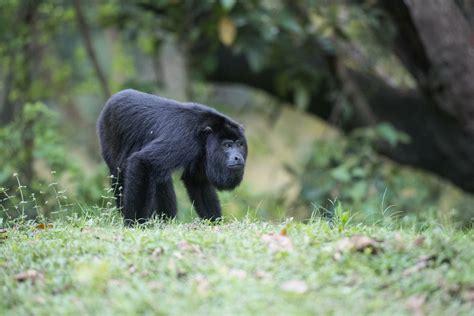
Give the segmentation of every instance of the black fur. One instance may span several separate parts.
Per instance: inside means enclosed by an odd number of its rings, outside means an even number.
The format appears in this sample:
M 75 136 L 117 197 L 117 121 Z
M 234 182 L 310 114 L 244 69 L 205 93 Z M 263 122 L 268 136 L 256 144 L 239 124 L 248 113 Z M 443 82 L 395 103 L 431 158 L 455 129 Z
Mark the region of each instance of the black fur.
M 97 129 L 102 151 L 102 155 L 113 177 L 117 203 L 117 207 L 122 208 L 125 223 L 129 225 L 137 221 L 142 222 L 154 214 L 169 218 L 176 216 L 176 198 L 171 177 L 172 172 L 178 169 L 183 169 L 182 179 L 197 212 L 201 218 L 213 220 L 221 218 L 221 209 L 215 188 L 219 190 L 230 190 L 239 185 L 242 179 L 247 152 L 247 145 L 242 126 L 228 117 L 204 105 L 192 103 L 183 103 L 129 89 L 113 95 L 107 102 L 98 119 Z

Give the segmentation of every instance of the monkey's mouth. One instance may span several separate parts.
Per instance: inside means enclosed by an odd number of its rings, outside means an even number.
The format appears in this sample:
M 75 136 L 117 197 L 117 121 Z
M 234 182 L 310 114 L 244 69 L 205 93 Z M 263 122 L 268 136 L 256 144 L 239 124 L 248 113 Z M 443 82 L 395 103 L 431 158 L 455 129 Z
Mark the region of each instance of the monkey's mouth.
M 236 163 L 234 164 L 229 164 L 228 163 L 227 168 L 237 170 L 243 169 L 244 168 L 244 164 L 240 163 Z

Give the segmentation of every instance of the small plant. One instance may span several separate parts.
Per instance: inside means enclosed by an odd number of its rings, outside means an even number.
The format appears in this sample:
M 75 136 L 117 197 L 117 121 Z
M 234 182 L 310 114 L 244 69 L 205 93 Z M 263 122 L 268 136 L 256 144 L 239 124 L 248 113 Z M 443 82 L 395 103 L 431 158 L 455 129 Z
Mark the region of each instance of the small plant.
M 111 208 L 116 204 L 111 202 L 112 197 L 105 182 L 105 171 L 102 167 L 97 169 L 93 176 L 85 176 L 76 161 L 70 157 L 70 151 L 60 129 L 58 115 L 43 103 L 37 102 L 25 104 L 20 114 L 12 123 L 0 128 L 0 148 L 5 149 L 0 151 L 0 161 L 2 161 L 2 168 L 0 172 L 0 218 L 11 220 L 16 218 L 29 219 L 39 216 L 43 218 L 48 218 L 52 215 L 70 213 L 75 205 L 86 203 L 92 207 L 96 204 L 98 209 Z M 67 193 L 71 189 L 72 194 Z
M 107 187 L 103 189 L 100 202 L 85 208 L 81 207 L 81 202 L 67 194 L 67 190 L 61 189 L 61 185 L 54 177 L 52 182 L 46 185 L 41 183 L 36 184 L 45 190 L 31 191 L 27 186 L 23 185 L 18 174 L 14 173 L 12 177 L 16 180 L 17 184 L 15 187 L 8 189 L 4 187 L 0 187 L 0 217 L 1 223 L 6 223 L 9 221 L 22 222 L 33 219 L 37 219 L 44 221 L 59 217 L 63 218 L 72 214 L 83 213 L 92 213 L 97 214 L 115 212 L 116 210 L 112 189 Z M 55 174 L 54 170 L 51 174 Z

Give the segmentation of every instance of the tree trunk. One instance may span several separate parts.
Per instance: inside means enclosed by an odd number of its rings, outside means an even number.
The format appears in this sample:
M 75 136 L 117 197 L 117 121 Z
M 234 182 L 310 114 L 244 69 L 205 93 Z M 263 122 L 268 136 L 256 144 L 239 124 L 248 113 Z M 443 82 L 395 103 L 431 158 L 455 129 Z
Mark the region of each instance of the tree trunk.
M 7 73 L 5 80 L 3 102 L 0 114 L 0 124 L 6 124 L 11 123 L 21 111 L 24 103 L 29 101 L 31 84 L 34 79 L 34 73 L 38 66 L 36 55 L 38 34 L 37 29 L 37 18 L 38 8 L 41 2 L 38 0 L 27 0 L 19 4 L 17 14 L 18 28 L 15 32 L 20 41 L 23 41 L 21 47 L 10 51 L 10 58 Z M 21 92 L 15 100 L 11 100 L 10 93 L 15 89 Z
M 90 34 L 89 28 L 82 10 L 81 4 L 81 0 L 73 0 L 76 18 L 79 30 L 83 40 L 86 50 L 88 56 L 92 64 L 98 80 L 101 86 L 103 94 L 106 100 L 111 94 L 108 83 L 105 75 L 101 68 L 93 46 L 92 41 Z
M 418 157 L 409 158 L 409 163 L 423 166 L 449 179 L 470 192 L 474 192 L 474 45 L 473 30 L 466 17 L 453 0 L 441 0 L 419 1 L 414 0 L 392 1 L 380 1 L 381 5 L 392 18 L 398 31 L 394 43 L 396 52 L 417 81 L 420 92 L 426 105 L 413 110 L 428 109 L 431 114 L 426 116 L 426 120 L 420 117 L 418 129 L 431 143 L 431 147 L 422 146 L 423 150 L 430 149 L 426 152 L 419 152 Z M 420 138 L 420 134 L 414 134 L 415 138 Z

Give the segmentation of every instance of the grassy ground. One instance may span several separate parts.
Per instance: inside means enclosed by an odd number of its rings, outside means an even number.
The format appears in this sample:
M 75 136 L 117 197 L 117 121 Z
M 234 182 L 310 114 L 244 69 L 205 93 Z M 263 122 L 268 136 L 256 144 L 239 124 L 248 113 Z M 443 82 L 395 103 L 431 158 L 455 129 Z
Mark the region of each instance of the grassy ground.
M 236 221 L 214 226 L 199 222 L 187 224 L 169 223 L 154 223 L 145 228 L 124 229 L 119 218 L 102 219 L 81 217 L 55 222 L 51 225 L 21 224 L 0 231 L 0 315 L 133 315 L 137 314 L 208 315 L 302 315 L 387 314 L 474 315 L 474 231 L 460 232 L 434 226 L 422 230 L 339 224 L 332 226 L 323 221 L 315 220 L 307 224 L 289 222 L 280 224 L 246 221 Z

